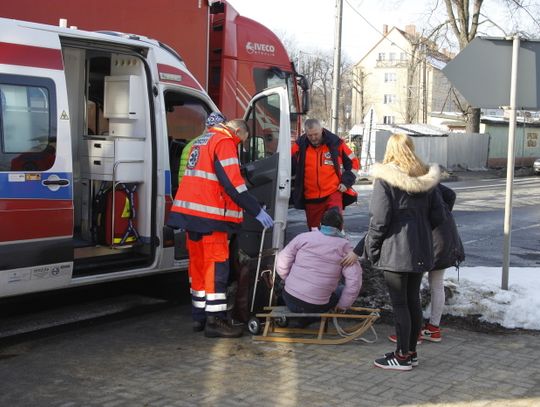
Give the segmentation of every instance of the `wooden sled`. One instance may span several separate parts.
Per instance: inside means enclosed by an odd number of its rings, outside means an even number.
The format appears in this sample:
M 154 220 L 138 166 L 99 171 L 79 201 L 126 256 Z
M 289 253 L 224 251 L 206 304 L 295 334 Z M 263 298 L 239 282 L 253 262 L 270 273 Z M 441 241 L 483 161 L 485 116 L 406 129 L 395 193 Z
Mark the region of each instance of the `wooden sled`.
M 356 340 L 363 340 L 370 343 L 378 339 L 372 324 L 379 318 L 379 309 L 352 307 L 345 313 L 292 313 L 286 306 L 264 307 L 267 312 L 258 314 L 247 324 L 253 324 L 248 328 L 252 333 L 260 331 L 260 324 L 258 319 L 264 321 L 264 327 L 262 334 L 253 336 L 253 340 L 274 342 L 291 343 L 320 344 L 324 345 L 341 344 Z M 287 321 L 291 318 L 308 318 L 316 317 L 321 319 L 318 329 L 298 328 L 287 327 Z M 370 341 L 361 336 L 371 328 L 376 339 Z M 347 321 L 354 323 L 346 327 L 341 327 L 338 321 Z M 333 327 L 329 326 L 328 321 L 333 321 Z M 302 335 L 300 336 L 289 336 L 291 335 Z

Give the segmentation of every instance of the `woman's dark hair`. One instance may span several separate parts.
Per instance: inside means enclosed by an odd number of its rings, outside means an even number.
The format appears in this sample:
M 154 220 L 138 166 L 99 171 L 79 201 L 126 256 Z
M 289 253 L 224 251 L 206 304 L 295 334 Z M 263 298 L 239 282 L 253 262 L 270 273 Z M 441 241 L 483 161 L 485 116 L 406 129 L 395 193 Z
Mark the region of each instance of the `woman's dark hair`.
M 343 226 L 343 217 L 337 207 L 332 207 L 325 212 L 322 218 L 321 223 L 322 225 L 334 227 L 338 229 L 338 230 L 342 230 Z

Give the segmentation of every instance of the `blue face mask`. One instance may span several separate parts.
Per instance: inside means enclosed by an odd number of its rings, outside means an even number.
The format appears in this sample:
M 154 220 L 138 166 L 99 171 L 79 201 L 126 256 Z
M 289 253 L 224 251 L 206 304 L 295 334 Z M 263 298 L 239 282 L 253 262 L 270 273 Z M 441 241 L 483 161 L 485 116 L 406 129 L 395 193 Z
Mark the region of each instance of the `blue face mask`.
M 345 233 L 341 230 L 337 229 L 337 228 L 325 225 L 321 225 L 320 228 L 320 232 L 327 236 L 343 237 L 344 238 L 346 237 Z

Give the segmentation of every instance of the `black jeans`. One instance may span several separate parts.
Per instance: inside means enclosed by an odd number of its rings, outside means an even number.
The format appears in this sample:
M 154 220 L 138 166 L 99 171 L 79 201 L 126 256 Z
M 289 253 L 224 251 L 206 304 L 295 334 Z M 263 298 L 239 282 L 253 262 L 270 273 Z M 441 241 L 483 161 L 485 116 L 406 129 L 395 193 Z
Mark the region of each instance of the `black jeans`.
M 283 290 L 282 296 L 285 303 L 289 310 L 295 313 L 324 313 L 335 307 L 338 302 L 340 297 L 340 293 L 333 292 L 327 304 L 314 304 L 308 303 L 299 299 L 295 297 Z
M 398 272 L 384 271 L 384 277 L 387 284 L 394 312 L 397 341 L 397 350 L 405 355 L 410 351 L 415 352 L 418 336 L 420 332 L 422 324 L 422 311 L 420 297 L 420 289 L 423 273 L 417 272 Z

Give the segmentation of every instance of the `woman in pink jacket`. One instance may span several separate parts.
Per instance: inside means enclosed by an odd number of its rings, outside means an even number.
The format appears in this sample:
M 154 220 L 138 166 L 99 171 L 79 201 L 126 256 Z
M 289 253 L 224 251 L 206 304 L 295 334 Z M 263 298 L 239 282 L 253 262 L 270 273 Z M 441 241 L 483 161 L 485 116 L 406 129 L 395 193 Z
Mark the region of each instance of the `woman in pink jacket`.
M 298 235 L 279 253 L 277 261 L 277 272 L 285 283 L 283 294 L 283 299 L 288 308 L 293 312 L 300 313 L 323 313 L 335 307 L 342 311 L 348 309 L 356 299 L 360 290 L 362 281 L 362 270 L 358 261 L 346 268 L 340 265 L 342 258 L 353 249 L 343 233 L 343 217 L 336 209 L 329 209 L 322 218 L 320 230 L 315 230 Z M 345 280 L 345 285 L 340 295 L 336 289 L 342 276 Z

